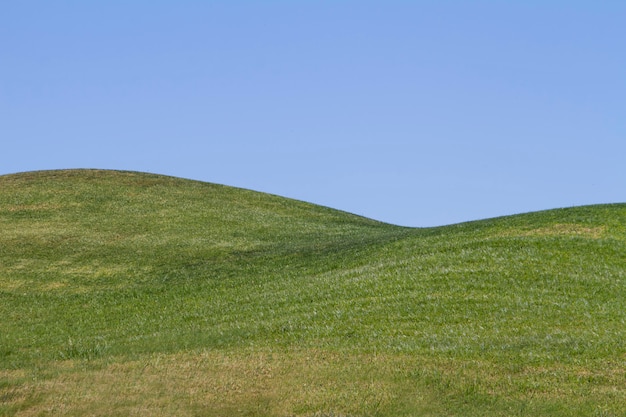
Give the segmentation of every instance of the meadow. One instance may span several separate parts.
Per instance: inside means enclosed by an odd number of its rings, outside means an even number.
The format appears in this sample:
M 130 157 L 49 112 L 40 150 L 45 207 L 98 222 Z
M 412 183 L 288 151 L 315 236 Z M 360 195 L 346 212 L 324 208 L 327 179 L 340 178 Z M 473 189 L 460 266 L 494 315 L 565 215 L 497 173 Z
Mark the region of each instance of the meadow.
M 626 416 L 626 203 L 549 210 L 432 228 L 409 228 L 387 224 L 312 204 L 248 190 L 146 173 L 91 170 L 59 170 L 0 175 L 0 416 L 121 416 L 134 415 L 171 416 Z

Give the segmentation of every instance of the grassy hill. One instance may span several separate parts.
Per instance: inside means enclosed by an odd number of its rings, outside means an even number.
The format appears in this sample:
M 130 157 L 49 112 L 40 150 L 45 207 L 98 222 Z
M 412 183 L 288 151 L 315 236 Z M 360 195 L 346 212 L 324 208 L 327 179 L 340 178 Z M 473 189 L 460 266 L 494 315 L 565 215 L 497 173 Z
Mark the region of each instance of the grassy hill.
M 484 415 L 611 416 L 626 414 L 626 203 L 553 210 L 425 229 L 397 227 L 327 208 L 252 191 L 156 175 L 117 171 L 67 170 L 0 176 L 0 415 L 327 416 L 480 416 Z

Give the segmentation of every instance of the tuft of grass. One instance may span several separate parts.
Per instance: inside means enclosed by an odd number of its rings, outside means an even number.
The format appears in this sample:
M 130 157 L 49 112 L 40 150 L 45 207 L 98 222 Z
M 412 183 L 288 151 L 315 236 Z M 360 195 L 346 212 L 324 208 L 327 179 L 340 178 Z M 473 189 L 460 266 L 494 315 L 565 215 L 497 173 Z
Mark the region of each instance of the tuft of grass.
M 426 229 L 405 228 L 302 202 L 231 187 L 143 173 L 91 170 L 29 172 L 0 178 L 0 415 L 104 415 L 421 416 L 523 415 L 544 416 L 621 416 L 626 402 L 626 204 L 615 204 L 559 209 Z
M 94 343 L 88 343 L 81 341 L 76 342 L 70 338 L 67 343 L 59 352 L 59 359 L 64 360 L 78 359 L 91 360 L 102 357 L 106 351 L 106 343 L 103 341 L 98 341 Z

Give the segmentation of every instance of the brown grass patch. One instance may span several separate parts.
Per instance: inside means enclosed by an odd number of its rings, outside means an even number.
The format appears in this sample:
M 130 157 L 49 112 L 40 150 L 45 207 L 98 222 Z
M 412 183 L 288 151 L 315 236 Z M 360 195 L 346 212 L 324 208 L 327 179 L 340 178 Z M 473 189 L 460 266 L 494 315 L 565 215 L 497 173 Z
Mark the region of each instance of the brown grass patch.
M 532 229 L 514 229 L 508 230 L 500 234 L 500 236 L 512 236 L 529 237 L 540 236 L 561 236 L 584 237 L 596 239 L 603 237 L 606 230 L 606 226 L 591 227 L 587 227 L 576 224 L 555 224 L 547 227 Z
M 341 415 L 362 414 L 364 410 L 372 413 L 390 403 L 395 396 L 393 378 L 381 378 L 381 357 L 370 355 L 347 355 L 315 351 L 280 353 L 265 352 L 231 353 L 209 351 L 199 353 L 159 354 L 133 361 L 98 365 L 93 361 L 87 369 L 82 361 L 67 361 L 58 363 L 54 372 L 59 374 L 54 378 L 27 383 L 20 391 L 37 391 L 41 400 L 27 404 L 27 398 L 21 397 L 24 407 L 17 415 L 23 416 L 56 414 L 104 416 L 113 415 L 189 416 L 256 415 L 280 416 L 313 415 L 319 412 L 337 416 Z
M 46 376 L 26 378 L 24 373 L 0 374 L 0 378 L 16 381 L 12 386 L 0 389 L 5 402 L 16 410 L 16 416 L 55 415 L 80 416 L 140 415 L 163 416 L 228 416 L 233 415 L 270 416 L 428 415 L 446 415 L 447 406 L 472 396 L 495 399 L 513 404 L 547 402 L 559 402 L 575 408 L 583 401 L 610 404 L 626 403 L 626 390 L 623 385 L 626 371 L 615 363 L 584 366 L 524 366 L 512 370 L 487 361 L 422 358 L 414 355 L 334 352 L 315 350 L 275 351 L 250 351 L 209 351 L 150 355 L 130 361 L 114 362 L 109 359 L 90 361 L 72 360 L 57 362 L 47 367 Z

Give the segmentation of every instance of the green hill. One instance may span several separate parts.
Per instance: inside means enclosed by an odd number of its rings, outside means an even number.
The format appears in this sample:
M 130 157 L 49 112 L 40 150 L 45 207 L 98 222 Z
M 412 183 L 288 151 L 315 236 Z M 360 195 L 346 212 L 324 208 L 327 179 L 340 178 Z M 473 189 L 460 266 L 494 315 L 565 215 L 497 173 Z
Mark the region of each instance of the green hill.
M 339 416 L 626 415 L 626 204 L 600 205 L 546 211 L 433 228 L 405 228 L 298 201 L 241 189 L 157 175 L 118 171 L 66 170 L 0 176 L 0 415 L 185 415 Z

